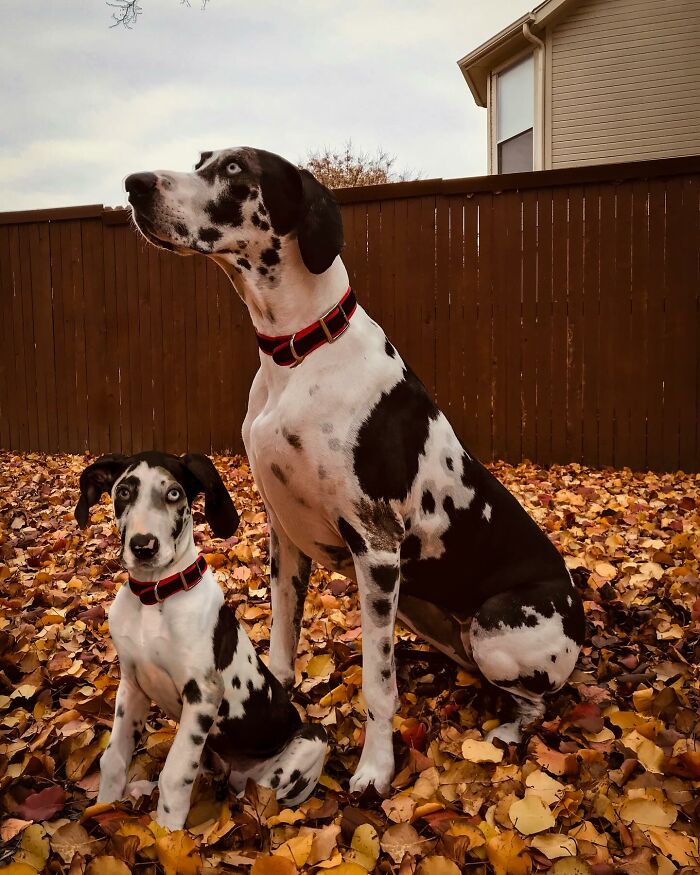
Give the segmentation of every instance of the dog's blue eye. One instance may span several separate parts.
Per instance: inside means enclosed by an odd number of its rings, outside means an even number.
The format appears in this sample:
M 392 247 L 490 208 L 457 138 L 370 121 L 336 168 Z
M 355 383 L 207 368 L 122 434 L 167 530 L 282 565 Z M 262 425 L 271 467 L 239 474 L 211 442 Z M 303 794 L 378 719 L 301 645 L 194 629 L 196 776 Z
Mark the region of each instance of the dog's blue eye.
M 168 492 L 166 497 L 169 502 L 175 502 L 179 500 L 181 496 L 180 490 L 176 488 L 171 488 Z
M 226 171 L 228 175 L 234 175 L 241 172 L 241 166 L 234 162 L 230 162 L 226 167 Z

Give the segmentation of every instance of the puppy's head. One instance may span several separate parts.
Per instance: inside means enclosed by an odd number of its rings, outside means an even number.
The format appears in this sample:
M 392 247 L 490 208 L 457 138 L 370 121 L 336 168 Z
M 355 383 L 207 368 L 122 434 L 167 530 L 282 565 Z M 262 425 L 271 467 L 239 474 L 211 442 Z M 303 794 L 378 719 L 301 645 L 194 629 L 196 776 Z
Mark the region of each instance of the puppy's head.
M 122 542 L 122 558 L 129 571 L 136 577 L 148 579 L 183 556 L 191 546 L 193 538 L 191 508 L 194 497 L 203 492 L 205 496 L 205 516 L 215 536 L 227 539 L 236 531 L 239 519 L 229 494 L 211 460 L 204 455 L 190 454 L 180 457 L 160 452 L 146 452 L 134 456 L 106 455 L 87 467 L 80 476 L 80 497 L 74 514 L 81 529 L 88 524 L 90 506 L 98 502 L 103 492 L 111 493 L 116 519 Z
M 183 254 L 199 253 L 223 256 L 241 273 L 255 276 L 256 282 L 279 282 L 281 248 L 285 238 L 296 239 L 304 265 L 310 273 L 321 274 L 330 267 L 343 245 L 342 221 L 340 211 L 333 195 L 306 170 L 301 170 L 281 157 L 263 150 L 241 147 L 213 152 L 203 152 L 192 173 L 161 171 L 136 173 L 127 177 L 125 183 L 135 222 L 142 233 L 154 245 Z

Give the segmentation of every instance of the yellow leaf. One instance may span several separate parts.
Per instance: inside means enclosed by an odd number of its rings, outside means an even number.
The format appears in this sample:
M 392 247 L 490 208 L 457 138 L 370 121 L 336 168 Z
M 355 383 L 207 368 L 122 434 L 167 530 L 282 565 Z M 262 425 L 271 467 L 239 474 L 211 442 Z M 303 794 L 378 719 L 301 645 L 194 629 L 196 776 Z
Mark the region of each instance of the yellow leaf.
M 45 831 L 41 825 L 35 823 L 28 827 L 23 833 L 20 848 L 14 858 L 14 862 L 27 864 L 37 871 L 41 871 L 44 867 L 48 858 L 50 850 L 49 841 Z
M 549 871 L 549 875 L 593 875 L 593 871 L 589 864 L 582 858 L 577 858 L 565 859 L 563 858 L 556 861 L 552 868 Z
M 361 866 L 353 862 L 344 862 L 339 865 L 331 868 L 325 868 L 325 871 L 334 875 L 367 875 L 367 870 Z M 252 873 L 252 875 L 256 875 L 256 873 Z
M 380 851 L 380 845 L 379 838 L 375 829 L 370 823 L 364 823 L 356 828 L 351 841 L 351 851 L 346 857 L 346 862 L 354 862 L 363 867 L 365 870 L 370 871 L 375 867 Z
M 69 865 L 75 853 L 79 852 L 82 856 L 86 856 L 93 841 L 86 830 L 79 823 L 69 822 L 55 830 L 50 840 L 51 849 L 60 856 L 64 863 Z
M 510 831 L 506 831 L 489 839 L 486 846 L 488 859 L 494 870 L 494 875 L 529 875 L 532 869 L 532 863 L 530 857 L 525 853 L 526 845 L 516 833 Z
M 391 821 L 395 823 L 410 822 L 416 807 L 416 800 L 407 795 L 400 795 L 393 798 L 384 800 L 381 806 L 387 817 Z
M 136 836 L 139 841 L 139 849 L 149 847 L 155 844 L 156 838 L 151 830 L 140 823 L 131 821 L 132 822 L 124 822 L 120 827 L 116 834 L 120 836 Z
M 7 866 L 0 869 L 0 873 L 3 875 L 36 875 L 37 870 L 25 863 L 12 862 Z
M 309 858 L 313 842 L 313 835 L 309 834 L 298 835 L 285 842 L 274 851 L 273 855 L 289 859 L 298 867 L 304 866 Z
M 156 852 L 159 860 L 165 871 L 165 875 L 198 875 L 201 868 L 201 859 L 194 842 L 184 830 L 178 830 L 156 840 Z
M 623 744 L 632 750 L 637 754 L 637 758 L 647 771 L 652 773 L 661 774 L 664 760 L 664 752 L 655 744 L 634 730 L 623 737 Z
M 312 837 L 312 847 L 307 862 L 308 865 L 314 865 L 328 860 L 336 850 L 337 842 L 337 838 L 340 832 L 340 826 L 336 824 L 332 823 L 324 827 L 315 829 L 307 827 L 302 827 L 299 834 L 304 836 L 308 832 Z
M 623 801 L 619 809 L 620 818 L 626 823 L 636 823 L 642 826 L 669 827 L 674 823 L 677 818 L 678 812 L 676 806 L 669 802 L 660 802 L 645 798 L 631 798 Z
M 468 761 L 476 763 L 485 762 L 499 763 L 503 758 L 503 750 L 497 747 L 490 742 L 482 741 L 471 739 L 466 739 L 462 745 L 462 758 Z
M 594 569 L 597 574 L 607 580 L 612 580 L 616 576 L 617 570 L 613 565 L 607 562 L 597 562 Z
M 681 866 L 688 866 L 697 864 L 700 857 L 700 851 L 698 845 L 698 839 L 681 832 L 664 828 L 648 827 L 643 830 L 655 846 L 665 855 Z
M 284 809 L 276 815 L 271 816 L 267 818 L 266 823 L 268 827 L 276 826 L 282 824 L 287 825 L 291 825 L 295 823 L 305 821 L 306 815 L 301 810 Z
M 410 824 L 402 823 L 390 827 L 384 832 L 381 838 L 381 847 L 392 859 L 395 863 L 400 864 L 406 852 L 415 857 L 422 852 L 426 845 L 417 832 Z
M 313 657 L 308 663 L 305 670 L 308 677 L 317 678 L 326 678 L 330 676 L 335 669 L 335 665 L 331 654 L 322 654 Z
M 251 870 L 251 875 L 297 875 L 298 870 L 293 861 L 284 857 L 276 856 L 270 856 L 261 854 L 256 857 Z
M 555 779 L 539 769 L 528 775 L 525 782 L 527 788 L 526 795 L 533 795 L 538 796 L 548 805 L 553 805 L 562 799 L 566 791 L 566 787 Z
M 437 855 L 432 855 L 422 859 L 419 863 L 417 869 L 417 875 L 461 875 L 459 867 L 451 860 L 446 857 Z
M 537 835 L 532 841 L 532 846 L 543 853 L 548 859 L 553 860 L 562 857 L 574 857 L 577 852 L 577 846 L 575 840 L 567 836 L 551 833 L 546 833 L 541 835 Z
M 524 835 L 531 835 L 552 828 L 556 823 L 547 804 L 539 796 L 529 795 L 523 799 L 513 802 L 508 811 L 510 819 L 516 829 Z
M 93 859 L 88 866 L 86 871 L 86 875 L 130 875 L 130 869 L 124 862 L 113 856 L 105 855 L 101 855 Z

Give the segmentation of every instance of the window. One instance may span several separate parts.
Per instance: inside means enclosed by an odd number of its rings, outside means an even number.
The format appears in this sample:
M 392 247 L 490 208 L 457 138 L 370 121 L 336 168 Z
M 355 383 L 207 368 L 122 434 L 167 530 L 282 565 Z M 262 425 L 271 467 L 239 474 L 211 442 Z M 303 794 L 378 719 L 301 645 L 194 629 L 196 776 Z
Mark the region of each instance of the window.
M 529 171 L 533 169 L 534 70 L 533 54 L 529 55 L 496 75 L 496 132 L 498 173 Z

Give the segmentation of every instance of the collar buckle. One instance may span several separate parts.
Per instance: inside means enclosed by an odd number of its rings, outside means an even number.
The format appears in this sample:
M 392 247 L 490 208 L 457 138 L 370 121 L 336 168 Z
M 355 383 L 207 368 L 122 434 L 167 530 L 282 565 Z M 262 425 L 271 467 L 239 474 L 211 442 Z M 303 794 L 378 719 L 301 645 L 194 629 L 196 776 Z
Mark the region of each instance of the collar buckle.
M 305 358 L 305 354 L 300 356 L 297 352 L 295 348 L 294 343 L 296 336 L 295 332 L 291 337 L 289 341 L 289 348 L 291 352 L 294 359 L 294 364 L 290 366 L 293 368 L 297 366 L 302 363 Z M 321 323 L 328 334 L 328 332 L 322 320 L 321 319 Z
M 320 317 L 318 321 L 324 333 L 328 343 L 331 344 L 341 336 L 346 331 L 350 324 L 341 302 L 332 307 Z M 344 320 L 344 324 L 338 333 L 334 335 L 332 334 L 327 325 L 325 320 L 338 309 Z

